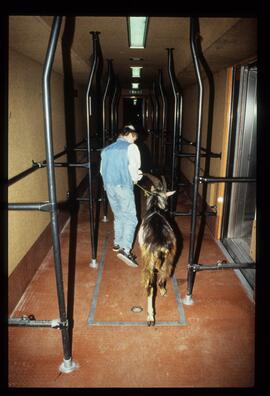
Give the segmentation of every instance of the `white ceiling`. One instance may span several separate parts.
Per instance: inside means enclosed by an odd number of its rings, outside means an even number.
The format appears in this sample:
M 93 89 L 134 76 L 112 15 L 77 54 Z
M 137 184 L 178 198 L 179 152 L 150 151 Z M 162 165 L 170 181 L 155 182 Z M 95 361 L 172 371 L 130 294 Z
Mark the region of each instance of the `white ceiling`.
M 159 68 L 163 70 L 165 85 L 168 80 L 167 63 L 167 48 L 173 48 L 175 73 L 179 82 L 183 86 L 192 83 L 195 79 L 189 41 L 189 32 L 190 18 L 184 17 L 174 17 L 150 16 L 146 49 L 131 49 L 128 46 L 127 27 L 126 16 L 76 16 L 74 20 L 75 26 L 71 54 L 73 77 L 76 82 L 83 85 L 87 83 L 90 71 L 92 50 L 92 39 L 91 30 L 100 32 L 99 38 L 104 61 L 103 66 L 103 74 L 107 73 L 106 59 L 113 59 L 114 72 L 118 74 L 122 88 L 131 88 L 131 65 L 138 65 L 143 66 L 141 80 L 141 88 L 151 88 L 153 79 Z M 200 26 L 201 44 L 205 59 L 213 72 L 255 56 L 257 52 L 257 18 L 219 18 L 199 18 Z M 39 62 L 44 63 L 53 16 L 9 16 L 9 44 L 11 48 Z M 61 39 L 66 23 L 70 23 L 70 18 L 63 17 L 54 64 L 54 71 L 62 73 L 63 67 L 61 45 Z M 143 61 L 131 61 L 130 57 L 142 57 Z

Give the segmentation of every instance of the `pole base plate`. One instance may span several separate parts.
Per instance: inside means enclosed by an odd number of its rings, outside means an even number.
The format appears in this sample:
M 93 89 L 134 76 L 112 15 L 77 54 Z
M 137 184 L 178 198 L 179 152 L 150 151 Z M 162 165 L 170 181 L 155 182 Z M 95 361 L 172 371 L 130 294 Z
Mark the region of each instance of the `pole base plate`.
M 60 366 L 59 367 L 59 371 L 63 373 L 69 373 L 75 370 L 79 367 L 77 363 L 75 363 L 71 358 L 67 360 L 64 359 Z
M 183 304 L 188 305 L 193 305 L 194 303 L 193 298 L 192 300 L 192 295 L 186 295 L 184 299 L 182 301 Z
M 96 268 L 94 269 L 98 268 L 98 264 L 96 260 L 97 259 L 92 259 L 92 260 L 89 265 L 91 268 Z

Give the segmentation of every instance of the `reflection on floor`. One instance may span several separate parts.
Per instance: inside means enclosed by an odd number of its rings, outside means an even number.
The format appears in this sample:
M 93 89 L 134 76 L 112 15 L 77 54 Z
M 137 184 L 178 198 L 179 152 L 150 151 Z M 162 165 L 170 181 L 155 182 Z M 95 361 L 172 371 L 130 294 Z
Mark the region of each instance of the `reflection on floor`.
M 184 238 L 182 253 L 178 260 L 172 280 L 168 285 L 167 297 L 156 296 L 156 314 L 157 326 L 146 327 L 146 295 L 140 283 L 140 269 L 127 267 L 112 250 L 112 218 L 109 212 L 109 223 L 100 222 L 98 249 L 98 269 L 90 268 L 91 251 L 88 208 L 82 204 L 78 218 L 77 240 L 74 232 L 70 233 L 71 222 L 67 223 L 61 235 L 61 249 L 66 296 L 75 296 L 67 298 L 70 314 L 74 322 L 72 341 L 72 356 L 79 368 L 68 374 L 61 374 L 58 369 L 63 359 L 61 335 L 58 329 L 9 327 L 9 387 L 62 387 L 66 388 L 101 387 L 252 387 L 254 382 L 255 307 L 233 270 L 205 271 L 197 274 L 193 293 L 194 305 L 188 306 L 182 304 L 186 289 L 186 270 L 189 244 L 190 218 L 186 216 L 175 218 Z M 58 315 L 53 257 L 50 251 L 12 314 L 13 318 L 33 314 L 36 319 L 57 319 Z M 199 263 L 214 263 L 225 258 L 206 228 Z M 179 194 L 178 210 L 189 210 L 190 202 L 184 194 Z M 141 261 L 137 241 L 134 247 L 134 253 Z M 68 273 L 75 275 L 69 278 L 69 293 L 67 289 Z M 68 248 L 73 244 L 72 251 Z

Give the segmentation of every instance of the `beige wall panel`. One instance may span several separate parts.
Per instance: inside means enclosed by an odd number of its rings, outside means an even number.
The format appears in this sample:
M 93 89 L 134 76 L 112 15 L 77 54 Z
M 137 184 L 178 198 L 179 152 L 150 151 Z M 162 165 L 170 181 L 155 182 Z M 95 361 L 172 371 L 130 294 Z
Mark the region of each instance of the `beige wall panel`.
M 222 151 L 225 103 L 225 97 L 227 76 L 227 72 L 225 69 L 214 74 L 215 94 L 213 118 L 213 123 L 211 145 L 211 150 L 218 153 Z M 198 89 L 196 85 L 188 86 L 184 91 L 183 120 L 183 136 L 187 139 L 194 142 L 196 138 L 197 116 L 197 111 Z M 208 80 L 204 80 L 204 97 L 203 106 L 202 129 L 201 146 L 206 147 L 207 137 L 208 115 L 208 105 L 209 91 Z M 189 181 L 193 181 L 194 171 L 194 160 L 182 159 L 181 169 L 185 176 Z M 216 186 L 209 184 L 207 192 L 207 203 L 212 206 L 216 204 L 216 200 L 217 190 Z M 216 176 L 220 176 L 220 159 L 216 159 L 212 158 L 210 164 L 210 175 Z M 205 167 L 205 159 L 201 158 L 201 173 L 202 175 Z M 195 152 L 195 148 L 189 148 L 188 146 L 184 146 L 184 151 Z M 202 186 L 199 186 L 199 192 L 202 193 Z
M 43 103 L 42 105 L 42 65 L 21 54 L 10 50 L 9 57 L 9 106 L 8 173 L 10 178 L 30 167 L 33 160 L 38 161 L 45 160 Z M 9 259 L 9 274 L 11 274 L 18 264 L 48 224 L 50 219 L 49 214 L 35 211 L 9 211 L 8 243 Z M 36 202 L 48 200 L 46 169 L 39 169 L 13 185 L 9 189 L 8 195 L 9 202 Z M 53 72 L 51 78 L 52 118 L 53 141 L 55 154 L 63 150 L 66 144 L 64 109 L 63 77 L 59 74 Z M 75 119 L 77 135 L 76 142 L 80 141 L 85 133 L 83 112 L 80 107 L 83 101 L 83 89 L 78 86 L 78 96 L 75 100 L 76 115 Z M 65 201 L 68 188 L 66 168 L 56 168 L 57 201 Z M 77 170 L 77 185 L 86 173 L 85 170 Z M 66 155 L 56 160 L 62 162 L 66 161 Z

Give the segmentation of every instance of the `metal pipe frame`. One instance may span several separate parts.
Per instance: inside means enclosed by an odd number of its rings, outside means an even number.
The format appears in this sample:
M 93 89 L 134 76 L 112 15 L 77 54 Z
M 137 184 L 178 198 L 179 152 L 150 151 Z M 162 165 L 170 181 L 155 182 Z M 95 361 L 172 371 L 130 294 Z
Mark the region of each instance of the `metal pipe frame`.
M 50 212 L 54 210 L 54 205 L 50 202 L 42 202 L 38 203 L 9 203 L 8 206 L 8 210 L 36 210 L 41 211 Z
M 112 138 L 116 137 L 117 131 L 117 122 L 118 124 L 117 115 L 117 110 L 119 99 L 119 82 L 117 77 L 115 74 L 113 84 L 114 82 L 114 89 L 111 104 L 111 136 Z
M 190 269 L 195 272 L 196 271 L 212 270 L 227 269 L 247 269 L 247 268 L 251 269 L 255 269 L 256 266 L 254 262 L 242 263 L 227 263 L 219 262 L 215 264 L 192 264 L 190 265 Z
M 104 148 L 107 144 L 108 139 L 110 134 L 110 124 L 109 126 L 109 130 L 106 129 L 106 118 L 107 114 L 106 109 L 107 111 L 106 102 L 108 97 L 109 99 L 109 95 L 112 87 L 113 74 L 112 59 L 107 59 L 108 69 L 106 86 L 103 94 L 102 103 L 102 118 L 103 142 L 103 146 Z M 108 222 L 108 217 L 107 219 L 108 211 L 108 201 L 106 193 L 104 189 L 104 187 L 102 192 L 103 210 L 103 217 L 102 222 Z
M 150 107 L 148 104 L 148 118 L 147 122 L 148 126 L 148 130 L 152 131 L 151 132 L 151 137 L 153 136 L 154 124 L 154 105 L 152 96 L 151 93 L 148 97 L 148 103 L 150 103 Z M 149 125 L 150 125 L 150 129 L 149 130 Z M 152 140 L 151 141 L 152 143 Z
M 8 181 L 8 186 L 10 186 L 14 184 L 20 180 L 27 176 L 38 169 L 42 168 L 46 162 L 46 160 L 40 161 L 42 162 L 36 162 L 32 160 L 32 167 L 28 168 L 25 170 L 14 176 L 10 179 Z M 66 149 L 54 156 L 54 159 L 56 159 L 66 154 L 67 150 Z
M 59 163 L 54 163 L 54 166 L 57 167 L 68 167 L 85 168 L 89 168 L 89 166 L 90 166 L 88 162 L 86 163 L 74 163 L 63 162 Z
M 22 317 L 18 318 L 9 318 L 8 322 L 9 326 L 18 327 L 41 327 L 46 328 L 44 327 L 58 329 L 67 328 L 68 326 L 68 319 L 66 322 L 62 323 L 59 319 L 51 320 L 40 320 L 32 319 L 29 317 Z
M 51 103 L 50 82 L 51 72 L 61 25 L 62 17 L 56 16 L 53 20 L 52 28 L 44 66 L 42 82 L 43 90 L 43 102 L 44 118 L 45 128 L 44 126 L 47 166 L 48 191 L 49 201 L 52 205 L 51 218 L 51 226 L 55 269 L 57 292 L 60 320 L 63 324 L 67 322 L 67 318 L 63 282 L 63 276 L 61 258 L 61 254 L 58 219 L 57 212 L 56 187 L 54 167 L 53 142 L 52 133 L 52 122 Z M 64 353 L 64 359 L 59 368 L 61 372 L 69 372 L 74 370 L 78 366 L 72 361 L 71 354 L 71 344 L 68 325 L 61 329 L 62 341 Z
M 155 107 L 154 120 L 155 118 L 154 126 L 155 124 L 153 136 L 154 140 L 153 144 L 154 146 L 154 150 L 153 154 L 154 164 L 157 169 L 159 168 L 160 157 L 159 148 L 160 127 L 160 106 L 158 94 L 158 84 L 156 80 L 157 79 L 154 79 L 153 84 L 153 90 Z
M 165 141 L 167 129 L 166 121 L 167 119 L 167 101 L 166 94 L 164 89 L 163 82 L 162 70 L 160 68 L 158 76 L 158 83 L 161 101 L 162 106 L 161 107 L 161 118 L 160 123 L 161 121 L 160 130 L 160 150 L 159 154 L 160 158 L 160 163 L 161 169 L 163 169 L 165 165 L 165 152 L 166 154 L 165 147 Z
M 175 157 L 176 150 L 177 132 L 179 132 L 179 125 L 181 124 L 180 119 L 180 112 L 179 110 L 181 106 L 180 105 L 182 101 L 180 97 L 181 96 L 177 82 L 175 76 L 173 58 L 173 52 L 172 52 L 174 48 L 167 48 L 168 54 L 168 72 L 171 85 L 173 91 L 174 101 L 174 110 L 173 131 L 173 135 L 172 148 L 171 152 L 172 154 L 171 177 L 171 187 L 170 185 L 171 190 L 174 190 L 175 182 L 175 178 L 176 156 Z M 170 212 L 173 213 L 173 208 L 175 204 L 175 199 L 171 199 L 170 204 Z
M 219 262 L 215 264 L 206 265 L 194 263 L 195 259 L 195 240 L 197 211 L 198 189 L 199 183 L 222 183 L 245 182 L 254 182 L 257 180 L 253 178 L 237 177 L 202 177 L 199 175 L 200 169 L 200 159 L 204 156 L 201 152 L 201 141 L 202 119 L 203 96 L 204 86 L 203 88 L 202 74 L 200 69 L 199 56 L 200 53 L 197 40 L 199 39 L 199 29 L 196 18 L 191 17 L 190 22 L 190 44 L 198 88 L 198 109 L 197 116 L 195 164 L 193 184 L 193 189 L 191 221 L 190 240 L 188 261 L 187 290 L 183 303 L 187 305 L 193 304 L 192 293 L 195 280 L 195 275 L 197 271 L 209 270 L 228 269 L 255 268 L 255 263 L 229 263 Z M 209 152 L 211 158 L 213 153 Z M 204 59 L 203 65 L 206 67 Z
M 256 180 L 255 178 L 243 177 L 199 177 L 199 182 L 202 183 L 222 183 L 226 182 L 231 183 L 241 183 L 252 182 L 256 182 Z
M 190 20 L 190 44 L 193 62 L 195 70 L 196 78 L 198 86 L 198 107 L 197 114 L 196 137 L 196 151 L 194 171 L 193 186 L 192 209 L 191 220 L 190 239 L 188 261 L 187 288 L 186 296 L 184 302 L 184 303 L 189 304 L 193 304 L 192 297 L 192 292 L 195 279 L 195 273 L 191 267 L 194 262 L 195 250 L 195 243 L 196 223 L 197 215 L 196 217 L 197 207 L 200 165 L 201 149 L 200 151 L 201 143 L 202 117 L 203 95 L 204 90 L 198 55 L 197 41 L 199 37 L 198 32 L 196 28 L 195 18 L 191 17 Z
M 210 151 L 205 148 L 201 146 L 200 149 L 200 150 L 210 154 L 215 157 L 221 158 L 221 152 L 219 153 L 215 153 L 211 151 Z M 196 147 L 196 143 L 194 142 L 192 142 L 188 140 L 183 137 L 181 137 L 181 140 L 183 140 L 182 145 L 188 145 Z
M 180 212 L 176 211 L 171 214 L 174 216 L 190 216 L 192 215 L 192 211 L 190 210 L 191 211 L 184 212 Z M 216 216 L 216 213 L 214 212 L 205 212 L 203 213 L 197 213 L 196 216 L 201 216 L 205 215 L 210 216 Z
M 107 138 L 106 119 L 106 101 L 109 96 L 110 91 L 112 83 L 113 74 L 112 63 L 113 60 L 111 59 L 107 59 L 108 69 L 106 86 L 103 94 L 102 103 L 102 110 L 103 136 L 103 146 L 104 148 L 107 142 Z
M 96 259 L 97 253 L 97 239 L 95 236 L 95 227 L 94 204 L 93 196 L 92 179 L 91 154 L 90 131 L 90 119 L 92 115 L 91 96 L 92 92 L 91 91 L 98 64 L 98 36 L 99 32 L 89 32 L 92 36 L 93 46 L 93 56 L 92 65 L 89 77 L 86 94 L 86 107 L 87 129 L 87 149 L 88 161 L 89 165 L 88 170 L 89 194 L 88 205 L 89 210 L 90 230 L 91 241 L 92 255 L 92 260 L 90 263 L 90 267 L 97 268 L 98 266 Z
M 155 165 L 155 136 L 157 125 L 157 108 L 155 92 L 155 80 L 153 80 L 153 83 L 151 95 L 150 94 L 152 109 L 152 119 L 151 138 L 151 150 L 153 162 L 153 168 Z
M 178 152 L 174 154 L 176 155 L 174 156 L 179 157 L 196 157 L 196 153 L 180 152 Z M 212 153 L 208 152 L 210 153 L 203 153 L 199 156 L 202 158 L 202 157 L 206 158 L 207 157 L 216 158 L 220 158 L 221 156 L 221 154 L 216 153 Z
M 160 68 L 158 76 L 159 88 L 161 98 L 162 102 L 161 123 L 161 128 L 162 130 L 166 130 L 167 109 L 167 100 L 164 89 L 163 82 L 162 70 Z
M 118 75 L 116 75 L 116 97 L 114 103 L 114 113 L 115 131 L 115 136 L 117 136 L 118 126 L 118 111 L 119 103 L 121 92 L 121 90 Z
M 46 160 L 41 161 L 37 162 L 32 160 L 32 166 L 23 171 L 9 179 L 7 182 L 8 186 L 10 186 L 21 180 L 30 174 L 38 169 L 42 168 L 46 166 Z M 64 150 L 55 155 L 54 154 L 54 159 L 56 159 L 66 154 L 67 153 L 67 149 L 65 148 Z M 74 150 L 85 150 L 81 148 L 77 148 L 77 146 L 78 146 L 84 142 L 84 140 L 83 140 L 77 144 L 74 148 Z

